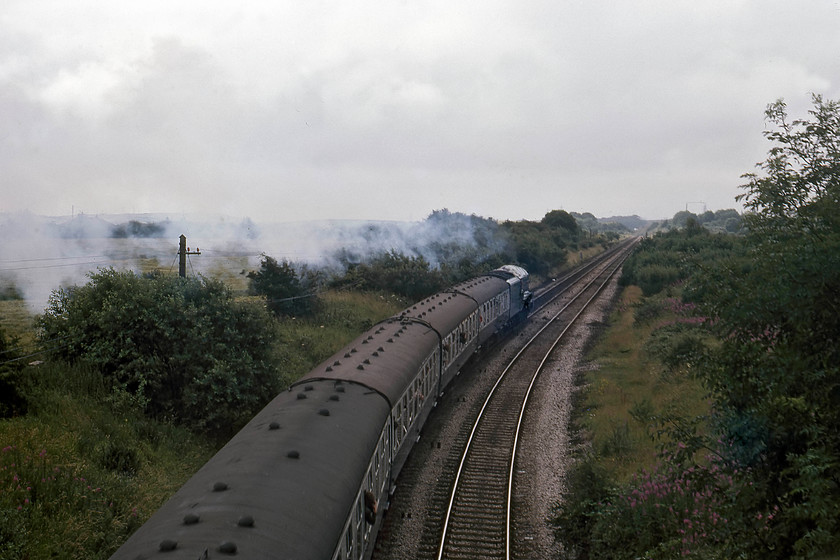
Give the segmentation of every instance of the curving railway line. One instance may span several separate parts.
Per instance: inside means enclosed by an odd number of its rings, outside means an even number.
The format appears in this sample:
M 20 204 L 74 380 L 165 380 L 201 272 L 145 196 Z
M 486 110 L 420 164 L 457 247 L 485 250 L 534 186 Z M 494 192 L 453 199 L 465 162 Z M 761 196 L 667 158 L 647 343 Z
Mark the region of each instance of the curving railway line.
M 528 413 L 529 397 L 549 359 L 556 351 L 575 322 L 596 299 L 632 250 L 636 240 L 629 240 L 554 282 L 551 286 L 535 293 L 532 322 L 543 323 L 525 336 L 525 329 L 514 343 L 513 357 L 497 357 L 494 364 L 476 364 L 481 371 L 463 384 L 481 389 L 462 387 L 435 419 L 441 421 L 441 427 L 431 421 L 428 430 L 432 439 L 447 439 L 433 430 L 457 434 L 446 442 L 446 453 L 434 454 L 435 440 L 430 447 L 437 460 L 419 458 L 420 466 L 407 465 L 401 477 L 412 490 L 407 496 L 408 504 L 400 503 L 401 494 L 393 505 L 395 522 L 386 521 L 375 558 L 428 558 L 441 559 L 523 557 L 530 546 L 527 530 L 518 535 L 515 522 L 519 510 L 512 490 L 527 470 L 518 467 L 518 448 L 524 418 Z M 418 531 L 420 523 L 412 522 L 415 515 L 423 519 L 420 535 L 404 535 L 401 531 Z M 501 371 L 495 377 L 487 372 Z

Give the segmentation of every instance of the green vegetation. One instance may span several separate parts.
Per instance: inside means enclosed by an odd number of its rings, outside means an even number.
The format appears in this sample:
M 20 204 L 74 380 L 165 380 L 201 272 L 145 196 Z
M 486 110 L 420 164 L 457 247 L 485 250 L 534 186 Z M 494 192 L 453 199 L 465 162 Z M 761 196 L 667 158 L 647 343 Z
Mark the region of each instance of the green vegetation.
M 271 351 L 274 345 L 274 332 L 263 307 L 232 299 L 232 292 L 219 281 L 152 274 L 144 276 L 107 269 L 91 274 L 88 285 L 55 292 L 39 323 L 42 345 L 61 343 L 56 354 L 70 362 L 94 366 L 111 386 L 113 397 L 135 403 L 152 418 L 169 418 L 202 430 L 218 431 L 241 425 L 281 388 L 277 362 Z
M 625 263 L 620 283 L 624 286 L 633 285 L 640 286 L 645 296 L 657 295 L 667 287 L 684 281 L 703 267 L 734 254 L 743 252 L 743 238 L 731 235 L 710 235 L 707 230 L 697 227 L 695 222 L 689 222 L 689 227 L 682 229 L 673 229 L 642 240 L 634 257 Z
M 303 267 L 297 271 L 292 263 L 286 260 L 279 262 L 267 255 L 263 255 L 259 271 L 250 271 L 246 276 L 250 281 L 250 291 L 255 294 L 266 297 L 266 306 L 276 315 L 294 316 L 299 315 L 306 315 L 311 313 L 317 308 L 317 296 L 316 291 L 318 287 L 319 275 Z
M 221 269 L 211 278 L 183 278 L 159 272 L 157 262 L 139 256 L 144 274 L 104 268 L 90 274 L 87 284 L 55 290 L 44 313 L 33 318 L 15 289 L 6 289 L 0 303 L 0 559 L 35 558 L 106 558 L 237 430 L 276 393 L 367 328 L 445 286 L 509 262 L 534 266 L 548 275 L 564 263 L 570 250 L 589 255 L 610 242 L 604 237 L 584 235 L 571 216 L 561 211 L 549 213 L 542 222 L 504 222 L 440 211 L 427 219 L 444 240 L 431 249 L 435 267 L 426 258 L 392 251 L 364 260 L 347 256 L 346 269 L 330 274 L 263 255 L 259 270 L 239 273 Z M 157 226 L 132 222 L 112 233 L 121 237 L 158 235 Z M 541 244 L 534 251 L 526 246 L 536 240 Z
M 625 283 L 641 285 L 624 293 L 634 304 L 633 332 L 627 332 L 629 307 L 614 317 L 610 334 L 595 353 L 602 369 L 592 376 L 581 411 L 591 410 L 592 418 L 581 414 L 581 425 L 593 433 L 591 451 L 569 478 L 570 490 L 555 519 L 558 535 L 571 556 L 579 558 L 826 558 L 840 549 L 840 348 L 837 344 L 840 313 L 840 104 L 814 96 L 810 120 L 789 121 L 782 101 L 769 105 L 766 115 L 773 128 L 764 134 L 775 144 L 756 174 L 745 175 L 746 234 L 741 240 L 709 234 L 696 220 L 689 219 L 682 230 L 653 237 L 628 264 Z M 658 446 L 656 456 L 643 446 L 635 427 L 644 427 Z M 604 388 L 613 384 L 625 410 L 612 410 Z M 676 383 L 680 388 L 673 402 L 656 402 L 664 387 Z M 661 385 L 644 385 L 645 370 Z
M 106 558 L 192 473 L 210 457 L 213 447 L 201 437 L 183 428 L 147 419 L 134 409 L 109 401 L 112 394 L 100 374 L 86 365 L 69 366 L 60 362 L 30 366 L 20 361 L 2 366 L 6 375 L 13 366 L 15 397 L 23 406 L 4 409 L 6 413 L 0 424 L 0 558 Z M 9 405 L 9 393 L 3 390 L 3 405 Z
M 9 302 L 2 302 L 0 320 L 0 350 L 4 363 L 0 368 L 0 397 L 4 414 L 0 427 L 0 559 L 39 558 L 106 558 L 225 442 L 230 430 L 199 432 L 194 424 L 180 425 L 173 416 L 150 418 L 136 399 L 129 398 L 88 358 L 80 358 L 71 363 L 55 358 L 42 363 L 29 361 L 52 356 L 48 354 L 8 363 L 20 353 L 20 334 L 32 331 L 32 317 L 25 321 L 7 312 Z M 269 323 L 278 378 L 289 380 L 300 376 L 367 327 L 407 306 L 407 302 L 389 295 L 329 292 L 322 294 L 318 311 L 307 317 L 282 317 Z M 147 282 L 157 285 L 153 276 L 129 278 L 107 270 L 105 276 L 117 276 L 117 283 Z M 245 297 L 233 302 L 235 306 L 262 307 L 261 299 Z M 174 279 L 200 291 L 205 281 Z
M 165 236 L 166 228 L 163 224 L 141 222 L 132 220 L 127 223 L 114 226 L 111 232 L 111 237 L 116 238 L 141 237 L 144 238 L 157 238 Z
M 716 212 L 706 211 L 699 215 L 688 211 L 682 211 L 675 214 L 671 221 L 661 224 L 660 227 L 669 228 L 685 228 L 691 223 L 701 226 L 705 229 L 715 233 L 737 233 L 741 232 L 744 224 L 742 216 L 734 209 L 717 210 Z

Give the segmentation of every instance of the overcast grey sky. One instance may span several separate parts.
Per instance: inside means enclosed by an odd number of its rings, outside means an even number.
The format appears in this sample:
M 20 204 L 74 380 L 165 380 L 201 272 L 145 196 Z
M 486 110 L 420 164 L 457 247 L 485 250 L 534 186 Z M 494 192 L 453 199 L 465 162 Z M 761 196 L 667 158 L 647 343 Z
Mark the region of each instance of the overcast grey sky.
M 0 11 L 0 212 L 30 211 L 48 215 L 161 212 L 226 214 L 265 222 L 327 218 L 417 220 L 440 208 L 502 219 L 538 219 L 551 209 L 662 218 L 702 200 L 710 210 L 734 207 L 741 175 L 765 157 L 769 144 L 762 136 L 764 106 L 783 96 L 794 116 L 805 116 L 813 92 L 840 99 L 840 3 L 836 0 L 566 0 L 272 1 L 159 0 L 1 0 Z

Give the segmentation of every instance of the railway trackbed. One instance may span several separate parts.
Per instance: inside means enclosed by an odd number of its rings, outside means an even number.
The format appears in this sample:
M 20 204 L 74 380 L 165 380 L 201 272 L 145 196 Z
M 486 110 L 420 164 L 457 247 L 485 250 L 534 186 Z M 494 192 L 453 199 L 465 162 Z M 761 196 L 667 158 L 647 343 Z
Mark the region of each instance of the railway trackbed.
M 431 443 L 417 445 L 398 482 L 398 488 L 373 558 L 425 558 L 436 559 L 532 557 L 534 542 L 527 523 L 517 523 L 517 518 L 528 505 L 514 489 L 531 469 L 522 466 L 517 451 L 522 433 L 523 421 L 529 413 L 528 401 L 541 373 L 576 321 L 597 298 L 631 250 L 629 246 L 622 247 L 554 282 L 551 288 L 537 293 L 531 319 L 513 341 L 508 341 L 477 361 L 446 394 L 423 432 Z

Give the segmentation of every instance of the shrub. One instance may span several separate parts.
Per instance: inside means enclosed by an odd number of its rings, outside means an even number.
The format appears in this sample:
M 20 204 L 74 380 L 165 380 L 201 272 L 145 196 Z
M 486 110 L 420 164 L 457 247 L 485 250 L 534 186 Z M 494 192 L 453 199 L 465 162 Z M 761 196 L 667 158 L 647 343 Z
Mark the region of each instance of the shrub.
M 250 281 L 250 292 L 266 297 L 267 306 L 274 314 L 290 316 L 299 315 L 306 315 L 312 313 L 317 307 L 316 287 L 317 275 L 308 272 L 305 268 L 299 273 L 289 261 L 285 260 L 279 262 L 272 258 L 263 254 L 260 269 L 246 274 Z
M 7 418 L 27 413 L 27 401 L 23 387 L 23 380 L 21 376 L 21 364 L 16 347 L 19 342 L 16 337 L 7 338 L 4 328 L 0 327 L 0 418 Z
M 690 365 L 697 362 L 703 355 L 705 348 L 702 335 L 694 325 L 679 322 L 675 322 L 661 327 L 652 332 L 650 337 L 645 346 L 645 351 L 650 355 L 658 360 L 670 370 L 674 370 L 682 366 Z
M 393 293 L 407 298 L 412 301 L 419 300 L 441 290 L 445 285 L 443 274 L 438 270 L 432 270 L 429 263 L 421 256 L 409 256 L 392 250 L 375 257 L 369 261 L 357 264 L 345 263 L 348 267 L 344 277 L 336 282 L 336 286 L 351 286 L 364 291 L 380 291 Z
M 67 345 L 58 352 L 67 360 L 92 365 L 110 382 L 115 395 L 125 394 L 130 399 L 116 398 L 123 402 L 134 399 L 151 417 L 176 419 L 195 428 L 229 431 L 249 418 L 279 389 L 278 367 L 271 355 L 275 332 L 269 316 L 260 306 L 234 300 L 230 290 L 220 282 L 206 279 L 185 279 L 157 274 L 143 276 L 107 269 L 90 275 L 88 284 L 54 292 L 44 315 L 38 318 L 42 341 L 62 338 Z

